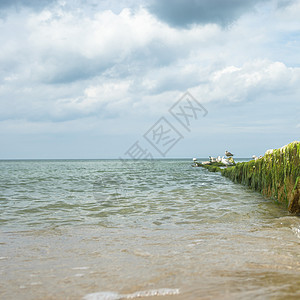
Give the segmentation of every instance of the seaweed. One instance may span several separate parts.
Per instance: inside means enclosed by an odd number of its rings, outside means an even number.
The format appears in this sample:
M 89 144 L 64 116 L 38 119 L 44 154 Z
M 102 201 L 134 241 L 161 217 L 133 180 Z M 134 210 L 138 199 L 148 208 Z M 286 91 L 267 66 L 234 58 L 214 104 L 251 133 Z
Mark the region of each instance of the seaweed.
M 218 166 L 214 165 L 203 166 L 211 172 L 221 172 L 222 175 L 230 179 L 234 182 L 248 186 L 252 189 L 257 191 L 281 204 L 286 206 L 289 212 L 293 214 L 300 214 L 300 142 L 296 141 L 278 149 L 271 151 L 267 151 L 265 155 L 260 159 L 247 162 L 238 163 L 234 166 L 222 169 Z

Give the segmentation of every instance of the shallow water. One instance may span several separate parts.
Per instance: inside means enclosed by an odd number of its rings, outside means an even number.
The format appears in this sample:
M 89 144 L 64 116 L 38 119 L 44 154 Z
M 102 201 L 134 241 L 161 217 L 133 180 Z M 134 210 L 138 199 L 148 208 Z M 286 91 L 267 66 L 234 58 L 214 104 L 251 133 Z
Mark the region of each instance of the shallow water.
M 126 164 L 111 160 L 77 161 L 1 161 L 0 186 L 0 299 L 7 299 L 155 299 L 296 299 L 300 298 L 300 218 L 288 215 L 284 208 L 241 185 L 235 184 L 219 175 L 200 168 L 192 168 L 189 160 L 163 160 L 152 162 L 130 162 Z

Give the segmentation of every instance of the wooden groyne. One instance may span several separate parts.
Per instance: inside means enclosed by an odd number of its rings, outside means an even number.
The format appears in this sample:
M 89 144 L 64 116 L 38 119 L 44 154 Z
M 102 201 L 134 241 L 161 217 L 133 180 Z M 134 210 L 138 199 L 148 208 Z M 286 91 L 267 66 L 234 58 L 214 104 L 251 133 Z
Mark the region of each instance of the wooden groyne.
M 290 213 L 295 214 L 300 214 L 300 143 L 298 140 L 279 149 L 273 150 L 268 150 L 262 158 L 246 162 L 238 163 L 234 166 L 226 168 L 220 168 L 219 166 L 209 165 L 204 167 L 213 172 L 219 171 L 222 175 L 231 179 L 232 181 L 243 184 L 257 191 L 261 192 L 264 196 L 275 199 L 276 201 L 285 205 Z

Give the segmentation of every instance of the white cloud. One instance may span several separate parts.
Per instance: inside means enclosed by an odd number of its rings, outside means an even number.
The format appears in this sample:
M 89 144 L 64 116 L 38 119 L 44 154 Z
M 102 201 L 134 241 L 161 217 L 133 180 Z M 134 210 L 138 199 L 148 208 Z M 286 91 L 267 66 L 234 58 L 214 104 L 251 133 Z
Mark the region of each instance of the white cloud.
M 88 115 L 93 114 L 103 108 L 109 111 L 116 111 L 121 112 L 129 103 L 128 94 L 128 90 L 130 85 L 130 81 L 121 81 L 119 82 L 108 82 L 88 87 L 84 90 L 84 94 L 82 97 L 65 99 L 60 99 L 55 103 L 56 113 L 62 117 L 65 114 L 74 113 L 77 115 Z
M 181 89 L 186 89 L 194 72 L 184 66 L 185 60 L 195 48 L 205 46 L 210 39 L 220 34 L 220 29 L 213 25 L 198 27 L 193 30 L 176 30 L 158 21 L 145 10 L 141 9 L 134 13 L 124 8 L 118 15 L 108 10 L 78 19 L 78 14 L 73 11 L 65 11 L 60 7 L 51 10 L 47 9 L 40 12 L 23 12 L 15 13 L 2 22 L 2 39 L 5 46 L 1 48 L 0 64 L 4 67 L 2 83 L 0 89 L 2 118 L 7 117 L 37 119 L 50 118 L 59 119 L 85 116 L 99 109 L 114 110 L 123 110 L 127 103 L 138 101 L 147 93 L 162 93 L 172 88 L 175 71 L 177 85 L 181 85 Z M 22 27 L 14 35 L 13 31 L 18 27 Z M 178 59 L 182 65 L 178 72 Z M 96 96 L 91 96 L 92 90 Z
M 210 78 L 208 84 L 199 86 L 192 89 L 196 94 L 204 94 L 206 101 L 211 100 L 221 100 L 239 102 L 259 99 L 260 98 L 270 93 L 277 97 L 279 94 L 283 95 L 295 94 L 299 93 L 300 68 L 289 68 L 280 62 L 272 62 L 263 60 L 265 61 L 259 61 L 249 62 L 240 67 L 231 66 L 214 72 Z
M 98 10 L 79 2 L 80 6 L 55 4 L 34 10 L 28 8 L 15 11 L 10 8 L 4 18 L 0 19 L 0 116 L 2 131 L 16 132 L 24 127 L 33 132 L 57 130 L 66 131 L 78 128 L 88 131 L 96 128 L 95 118 L 103 121 L 100 126 L 106 129 L 105 122 L 110 122 L 112 132 L 118 132 L 118 124 L 124 123 L 123 130 L 130 123 L 130 129 L 139 128 L 141 119 L 150 122 L 165 113 L 184 91 L 188 90 L 205 105 L 240 105 L 258 101 L 264 108 L 274 99 L 277 115 L 271 116 L 274 120 L 285 120 L 286 124 L 294 120 L 300 98 L 299 39 L 299 26 L 300 1 L 292 1 L 278 9 L 277 0 L 259 2 L 255 9 L 242 14 L 226 29 L 214 24 L 193 25 L 187 28 L 173 27 L 159 20 L 144 7 L 127 6 L 125 0 L 120 4 L 106 1 L 101 4 L 107 9 Z M 259 130 L 259 125 L 250 125 L 254 117 L 246 112 L 242 119 L 248 121 L 247 130 Z M 229 120 L 218 114 L 221 122 L 214 126 L 221 126 Z M 238 130 L 244 126 L 233 122 L 229 127 Z M 289 113 L 286 103 L 295 108 Z M 216 112 L 212 110 L 208 115 L 213 117 Z M 280 116 L 281 110 L 287 114 Z
M 60 8 L 27 14 L 17 13 L 13 14 L 2 23 L 1 29 L 3 33 L 1 41 L 3 46 L 0 51 L 1 57 L 0 62 L 2 66 L 6 66 L 6 77 L 11 76 L 17 73 L 20 79 L 48 83 L 65 83 L 92 78 L 99 75 L 113 67 L 124 64 L 135 73 L 136 68 L 147 70 L 156 66 L 166 66 L 190 53 L 195 46 L 202 47 L 211 39 L 221 32 L 216 26 L 210 25 L 189 31 L 183 30 L 177 30 L 159 22 L 145 10 L 141 9 L 134 14 L 128 9 L 124 9 L 118 14 L 108 11 L 99 12 L 92 16 L 80 16 L 74 11 L 65 11 Z

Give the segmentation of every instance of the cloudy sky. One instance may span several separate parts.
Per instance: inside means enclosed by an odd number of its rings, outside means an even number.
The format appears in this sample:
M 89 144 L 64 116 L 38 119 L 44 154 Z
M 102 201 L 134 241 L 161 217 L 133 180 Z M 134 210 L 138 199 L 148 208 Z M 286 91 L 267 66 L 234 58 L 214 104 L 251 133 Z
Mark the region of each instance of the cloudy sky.
M 166 153 L 164 157 L 205 157 L 209 155 L 222 155 L 226 148 L 241 157 L 263 154 L 268 148 L 277 148 L 300 138 L 300 0 L 139 0 L 70 0 L 0 0 L 0 159 L 22 158 L 127 158 L 134 144 L 159 159 L 163 155 L 145 138 L 145 134 L 163 117 L 178 131 L 183 138 Z M 185 129 L 171 114 L 169 110 L 187 90 L 209 112 L 191 121 L 190 131 Z

